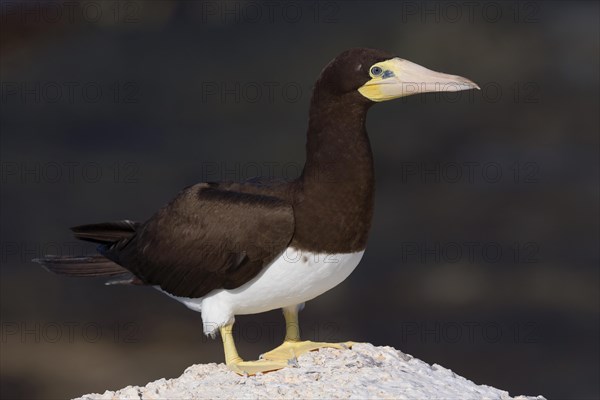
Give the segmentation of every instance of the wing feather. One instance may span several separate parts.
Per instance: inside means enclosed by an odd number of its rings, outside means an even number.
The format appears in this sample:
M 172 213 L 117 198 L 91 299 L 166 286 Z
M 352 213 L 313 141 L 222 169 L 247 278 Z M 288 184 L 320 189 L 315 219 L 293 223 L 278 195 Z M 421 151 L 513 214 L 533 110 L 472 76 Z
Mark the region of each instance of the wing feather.
M 136 235 L 128 240 L 105 249 L 102 254 L 128 269 L 146 284 L 157 285 L 172 295 L 197 298 L 219 288 L 234 289 L 249 281 L 286 249 L 292 238 L 294 230 L 294 215 L 292 206 L 286 201 L 276 196 L 219 189 L 217 185 L 203 183 L 186 188 L 170 203 L 157 212 L 153 217 L 137 230 Z

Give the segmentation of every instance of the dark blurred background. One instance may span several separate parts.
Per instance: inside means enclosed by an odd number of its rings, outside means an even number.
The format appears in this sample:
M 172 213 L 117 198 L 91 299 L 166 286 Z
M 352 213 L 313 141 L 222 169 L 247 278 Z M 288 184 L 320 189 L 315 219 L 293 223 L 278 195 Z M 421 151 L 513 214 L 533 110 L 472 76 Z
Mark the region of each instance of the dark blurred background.
M 203 338 L 200 316 L 149 287 L 105 287 L 102 280 L 77 280 L 52 275 L 28 260 L 44 254 L 93 254 L 93 247 L 72 240 L 68 226 L 121 219 L 144 220 L 185 186 L 204 180 L 243 180 L 257 175 L 292 180 L 303 166 L 307 112 L 312 84 L 325 64 L 343 50 L 353 47 L 381 48 L 435 70 L 462 75 L 480 84 L 481 92 L 416 96 L 374 106 L 368 120 L 377 173 L 376 211 L 368 249 L 359 268 L 343 284 L 307 304 L 301 318 L 305 337 L 323 340 L 352 340 L 392 346 L 430 363 L 438 363 L 476 382 L 508 390 L 512 394 L 544 395 L 551 399 L 599 397 L 598 251 L 599 11 L 597 2 L 477 2 L 362 1 L 348 2 L 166 1 L 0 1 L 1 38 L 1 389 L 3 398 L 62 398 L 179 376 L 191 363 L 222 362 L 221 341 Z M 238 317 L 236 327 L 241 355 L 251 358 L 279 343 L 284 331 L 279 310 L 260 315 Z

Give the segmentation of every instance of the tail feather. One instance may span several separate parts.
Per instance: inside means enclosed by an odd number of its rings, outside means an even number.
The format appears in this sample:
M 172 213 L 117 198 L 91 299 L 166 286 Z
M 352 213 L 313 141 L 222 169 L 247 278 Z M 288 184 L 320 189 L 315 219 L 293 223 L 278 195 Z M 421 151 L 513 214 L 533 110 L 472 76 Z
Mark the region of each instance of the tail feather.
M 128 220 L 124 220 L 120 221 L 92 224 L 82 225 L 71 228 L 76 238 L 83 240 L 101 244 L 111 244 L 120 240 L 128 238 L 134 235 L 141 223 Z
M 47 256 L 31 260 L 40 264 L 47 270 L 57 274 L 78 277 L 90 277 L 124 275 L 132 275 L 129 271 L 110 260 L 100 255 L 95 255 L 91 256 L 81 256 L 77 257 L 69 256 Z
M 125 268 L 103 255 L 93 255 L 91 256 L 48 256 L 32 260 L 40 264 L 47 270 L 56 274 L 77 277 L 114 277 L 109 284 L 141 284 L 141 281 Z M 134 236 L 140 223 L 127 220 L 120 221 L 83 225 L 71 228 L 76 238 L 101 244 L 97 249 L 102 253 L 104 249 L 114 245 L 127 243 L 130 238 Z

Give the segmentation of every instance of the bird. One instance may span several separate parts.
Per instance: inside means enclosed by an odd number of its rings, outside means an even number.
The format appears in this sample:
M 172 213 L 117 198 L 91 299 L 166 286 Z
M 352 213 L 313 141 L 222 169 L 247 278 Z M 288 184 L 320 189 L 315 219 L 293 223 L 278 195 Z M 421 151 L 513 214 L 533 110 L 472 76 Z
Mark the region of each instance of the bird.
M 226 365 L 239 375 L 252 375 L 281 369 L 295 364 L 299 355 L 325 347 L 350 348 L 354 342 L 330 343 L 301 340 L 298 315 L 305 303 L 333 288 L 346 279 L 358 265 L 365 251 L 372 220 L 374 204 L 374 168 L 372 151 L 366 128 L 367 113 L 374 104 L 420 93 L 480 89 L 477 84 L 463 77 L 436 72 L 382 50 L 363 48 L 352 48 L 341 53 L 324 67 L 314 85 L 309 108 L 305 166 L 297 179 L 283 182 L 258 178 L 237 182 L 201 182 L 185 188 L 144 223 L 128 220 L 82 225 L 71 228 L 76 238 L 98 244 L 97 254 L 89 256 L 47 256 L 33 260 L 55 274 L 84 277 L 107 277 L 109 284 L 144 285 L 153 287 L 201 314 L 204 334 L 214 337 L 219 333 L 222 339 Z M 253 361 L 245 361 L 238 355 L 232 331 L 236 315 L 255 314 L 282 308 L 287 331 L 282 344 Z

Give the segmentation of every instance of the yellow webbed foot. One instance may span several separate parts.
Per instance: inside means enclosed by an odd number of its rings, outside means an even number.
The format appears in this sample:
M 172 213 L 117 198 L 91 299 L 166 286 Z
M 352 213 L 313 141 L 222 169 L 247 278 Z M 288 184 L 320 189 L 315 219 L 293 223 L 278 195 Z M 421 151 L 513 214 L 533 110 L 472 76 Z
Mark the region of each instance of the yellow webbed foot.
M 227 363 L 227 367 L 232 371 L 240 375 L 255 375 L 259 373 L 264 373 L 281 369 L 296 365 L 292 362 L 288 362 L 288 360 L 267 360 L 245 361 L 240 359 Z
M 297 358 L 305 353 L 327 347 L 329 348 L 348 349 L 352 347 L 354 342 L 335 343 L 304 341 L 299 341 L 299 331 L 297 321 L 297 308 L 284 309 L 284 315 L 286 319 L 286 337 L 282 345 L 262 355 L 258 361 L 245 361 L 238 355 L 233 338 L 232 332 L 233 324 L 229 324 L 220 328 L 224 348 L 226 363 L 229 369 L 238 374 L 243 375 L 253 375 L 267 372 L 274 371 L 288 367 L 298 366 Z
M 238 354 L 233 338 L 232 332 L 233 324 L 229 324 L 220 328 L 224 348 L 226 364 L 229 369 L 234 372 L 241 375 L 253 375 L 281 369 L 290 366 L 290 363 L 286 360 L 268 360 L 244 361 Z
M 354 342 L 333 343 L 305 341 L 284 341 L 284 343 L 272 350 L 261 355 L 261 360 L 270 361 L 287 361 L 292 364 L 294 364 L 297 357 L 308 352 L 317 350 L 321 348 L 326 348 L 349 349 L 353 346 Z

